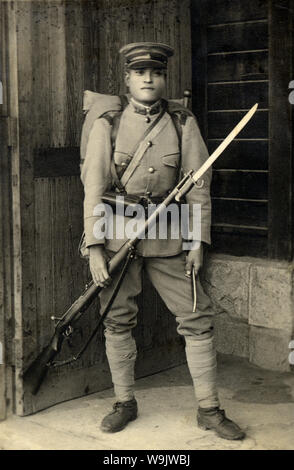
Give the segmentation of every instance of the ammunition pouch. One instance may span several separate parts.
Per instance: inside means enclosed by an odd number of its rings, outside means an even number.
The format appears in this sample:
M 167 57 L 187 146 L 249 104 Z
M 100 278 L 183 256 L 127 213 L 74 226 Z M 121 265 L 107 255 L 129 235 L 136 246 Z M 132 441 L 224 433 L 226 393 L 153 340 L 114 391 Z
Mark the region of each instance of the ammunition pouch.
M 135 209 L 138 205 L 144 206 L 144 197 L 135 195 L 129 195 L 125 193 L 121 193 L 114 191 L 107 191 L 102 197 L 103 203 L 108 205 L 112 208 L 114 213 L 118 212 L 127 216 L 128 210 L 126 215 L 125 213 L 127 208 L 131 207 Z
M 129 211 L 125 209 L 131 208 L 135 210 L 139 206 L 143 207 L 147 215 L 148 205 L 153 204 L 157 205 L 162 203 L 166 196 L 162 197 L 153 197 L 138 195 L 129 195 L 126 193 L 122 193 L 114 191 L 108 191 L 103 195 L 102 199 L 103 203 L 110 205 L 112 208 L 114 213 L 117 213 L 117 211 L 127 217 L 133 217 L 133 211 Z

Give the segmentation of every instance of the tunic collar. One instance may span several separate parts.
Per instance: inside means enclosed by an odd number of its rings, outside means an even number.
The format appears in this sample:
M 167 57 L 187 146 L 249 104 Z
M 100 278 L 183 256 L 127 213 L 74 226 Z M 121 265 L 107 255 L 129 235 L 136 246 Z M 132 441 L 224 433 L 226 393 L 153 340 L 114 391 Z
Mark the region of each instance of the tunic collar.
M 150 106 L 147 106 L 142 104 L 137 101 L 132 97 L 130 99 L 130 103 L 132 106 L 134 110 L 134 112 L 139 114 L 146 115 L 152 115 L 157 114 L 161 111 L 162 107 L 162 99 L 160 99 L 154 103 Z

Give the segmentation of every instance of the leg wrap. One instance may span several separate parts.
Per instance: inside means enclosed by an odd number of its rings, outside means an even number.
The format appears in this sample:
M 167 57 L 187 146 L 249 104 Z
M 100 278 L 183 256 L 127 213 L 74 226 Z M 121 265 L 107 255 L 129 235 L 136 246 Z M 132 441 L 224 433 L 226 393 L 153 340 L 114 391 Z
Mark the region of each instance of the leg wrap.
M 106 353 L 112 376 L 112 381 L 114 385 L 114 391 L 118 401 L 126 401 L 131 400 L 134 396 L 133 385 L 134 387 L 134 367 L 137 353 L 135 340 L 133 339 L 131 330 L 124 332 L 115 332 L 108 329 L 105 330 L 106 346 Z
M 196 398 L 200 407 L 207 408 L 219 406 L 216 381 L 216 369 L 217 371 L 216 355 L 213 343 L 213 337 L 201 340 L 197 340 L 194 336 L 185 337 L 186 341 L 186 354 L 188 366 L 192 377 L 194 388 Z

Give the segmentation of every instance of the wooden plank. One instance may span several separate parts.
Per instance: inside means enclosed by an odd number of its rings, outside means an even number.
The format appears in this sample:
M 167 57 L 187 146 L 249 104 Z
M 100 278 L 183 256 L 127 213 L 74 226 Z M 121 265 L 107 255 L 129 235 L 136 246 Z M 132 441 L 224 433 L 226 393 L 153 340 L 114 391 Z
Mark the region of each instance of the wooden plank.
M 264 22 L 243 23 L 220 25 L 207 28 L 207 33 L 208 53 L 240 51 L 250 50 L 265 49 L 268 47 L 268 26 L 266 21 Z
M 21 159 L 22 179 L 21 191 L 22 195 L 22 224 L 23 228 L 22 245 L 23 279 L 22 283 L 23 293 L 23 306 L 22 319 L 24 327 L 22 332 L 23 336 L 23 367 L 27 366 L 35 355 L 40 345 L 44 346 L 39 334 L 42 323 L 42 316 L 46 307 L 38 302 L 37 294 L 38 288 L 37 272 L 41 279 L 44 275 L 44 265 L 42 271 L 36 271 L 35 260 L 36 255 L 35 236 L 35 217 L 36 211 L 33 178 L 33 148 L 47 141 L 48 146 L 52 136 L 53 120 L 50 96 L 50 83 L 51 79 L 49 49 L 49 20 L 48 3 L 44 2 L 23 2 L 19 5 L 17 18 L 18 36 L 18 55 L 19 59 L 18 68 L 20 80 L 19 86 L 20 100 L 19 118 L 20 126 L 20 143 L 22 151 Z M 25 399 L 21 396 L 20 405 L 17 409 L 17 414 L 23 414 L 24 409 L 31 406 L 31 399 L 27 397 L 24 389 Z M 48 232 L 48 218 L 44 227 Z M 46 292 L 41 302 L 49 296 Z M 44 220 L 46 215 L 42 214 Z
M 17 411 L 21 412 L 23 407 L 22 399 L 23 393 L 23 389 L 22 382 L 19 377 L 19 373 L 23 365 L 23 357 L 24 353 L 23 342 L 23 319 L 22 258 L 22 213 L 21 208 L 23 201 L 21 199 L 21 180 L 20 157 L 19 132 L 18 120 L 19 116 L 19 86 L 18 79 L 19 67 L 17 51 L 18 47 L 16 12 L 16 4 L 9 4 L 9 8 L 7 8 L 7 68 L 8 72 L 7 79 L 7 83 L 9 87 L 9 97 L 8 104 L 10 124 L 10 138 L 11 183 L 11 192 L 12 196 L 11 203 L 12 209 L 13 239 L 12 243 L 13 263 L 13 309 L 14 331 L 13 344 L 14 382 L 14 403 Z
M 293 183 L 292 140 L 293 136 L 292 119 L 293 108 L 288 101 L 288 84 L 293 78 L 293 36 L 292 32 L 293 24 L 293 15 L 288 13 L 293 10 L 293 3 L 289 0 L 280 0 L 278 6 L 275 1 L 269 0 L 269 29 L 270 33 L 269 52 L 269 72 L 270 76 L 269 95 L 270 114 L 269 125 L 269 254 L 271 258 L 291 260 L 293 255 Z
M 98 4 L 87 0 L 82 2 L 82 13 L 81 13 L 83 24 L 83 33 L 81 37 L 81 43 L 83 47 L 83 53 L 82 51 L 84 66 L 84 75 L 83 79 L 84 85 L 84 89 L 99 91 L 99 79 L 98 81 L 100 67 L 99 66 L 99 60 L 100 54 L 98 38 L 99 40 L 99 28 L 97 28 L 98 18 Z
M 241 119 L 244 116 L 245 112 L 233 111 L 231 112 L 212 112 L 208 113 L 208 135 L 210 139 L 221 138 L 226 137 L 229 133 Z M 268 111 L 257 111 L 251 120 L 239 134 L 237 138 L 252 138 L 250 139 L 264 138 L 268 137 Z
M 11 296 L 12 292 L 11 263 L 11 214 L 10 199 L 11 195 L 10 164 L 10 156 L 8 150 L 8 120 L 7 116 L 8 112 L 7 92 L 6 59 L 6 50 L 7 40 L 5 24 L 6 24 L 6 6 L 2 3 L 0 6 L 0 36 L 1 40 L 0 59 L 0 76 L 2 84 L 2 92 L 0 110 L 0 138 L 1 148 L 0 171 L 0 216 L 1 220 L 6 222 L 1 224 L 0 233 L 0 248 L 1 252 L 0 261 L 0 420 L 4 420 L 7 415 L 8 387 L 7 374 L 8 368 L 12 361 L 12 352 L 11 347 L 12 331 L 11 314 L 12 316 Z
M 259 52 L 236 53 L 226 54 L 226 53 L 208 56 L 207 73 L 207 79 L 209 83 L 223 81 L 257 80 L 263 80 L 268 78 L 268 55 L 267 51 L 263 51 Z
M 221 233 L 246 235 L 259 237 L 266 237 L 268 233 L 268 231 L 267 227 L 262 227 L 247 225 L 240 225 L 228 223 L 214 223 L 212 226 L 212 231 L 215 233 Z
M 133 14 L 132 22 L 133 38 L 140 37 L 142 41 L 154 41 L 154 29 L 152 20 L 153 18 L 153 2 L 148 2 L 136 4 L 130 2 L 130 4 L 128 8 L 132 10 L 132 16 Z M 119 23 L 120 19 L 118 15 L 116 15 L 116 22 L 115 27 L 117 31 L 119 28 Z M 113 1 L 113 6 L 117 9 L 117 5 Z M 160 10 L 161 5 L 159 5 Z M 173 0 L 171 2 L 172 5 Z M 122 44 L 122 42 L 119 43 Z
M 256 172 L 233 170 L 214 170 L 213 173 L 211 193 L 213 197 L 237 198 L 254 199 L 267 199 L 268 193 L 268 173 L 263 171 L 261 172 Z
M 165 17 L 167 21 L 167 26 L 166 30 L 169 34 L 166 42 L 170 42 L 171 46 L 175 49 L 175 53 L 169 64 L 169 77 L 175 75 L 173 74 L 179 73 L 179 80 L 168 80 L 168 91 L 167 98 L 181 96 L 180 86 L 181 82 L 181 76 L 180 45 L 179 34 L 178 36 L 179 28 L 179 21 L 177 21 L 179 17 L 179 12 L 178 8 L 177 1 L 173 0 L 173 1 L 168 3 L 167 9 Z M 165 8 L 163 6 L 162 10 Z
M 268 254 L 267 241 L 267 236 L 263 232 L 260 236 L 255 234 L 245 234 L 238 232 L 232 233 L 231 231 L 223 232 L 217 232 L 212 228 L 212 244 L 210 250 L 213 250 L 214 253 L 223 253 L 232 255 L 237 256 L 253 256 L 261 258 L 267 258 Z
M 265 202 L 234 200 L 213 199 L 212 206 L 212 224 L 228 224 L 244 226 L 263 227 L 267 227 L 267 203 Z
M 246 109 L 250 109 L 255 102 L 259 103 L 259 108 L 268 108 L 268 81 L 263 81 L 257 82 L 251 81 L 249 82 L 210 84 L 208 87 L 208 110 L 223 110 Z
M 108 40 L 111 29 L 109 25 L 109 20 L 108 11 L 102 8 L 104 3 L 103 1 L 98 10 L 98 20 L 95 26 L 99 32 L 97 36 L 99 52 L 98 62 L 97 64 L 99 77 L 98 80 L 98 87 L 97 91 L 101 93 L 109 93 L 109 88 L 108 84 L 110 84 L 110 88 L 112 87 L 109 75 L 109 67 L 107 51 L 109 43 L 109 40 Z M 103 67 L 100 65 L 103 64 Z
M 0 58 L 0 76 L 2 83 L 2 103 L 0 106 L 0 115 L 4 116 L 8 116 L 9 110 L 7 81 L 8 79 L 7 72 L 8 74 L 8 58 L 7 51 L 8 53 L 7 38 L 8 33 L 7 29 L 8 25 L 7 14 L 7 3 L 1 2 L 0 13 L 0 37 L 1 41 Z
M 4 420 L 6 417 L 6 369 L 6 336 L 8 333 L 5 328 L 6 322 L 5 282 L 9 280 L 6 279 L 4 252 L 8 250 L 10 251 L 10 246 L 8 243 L 5 247 L 5 237 L 4 232 L 6 224 L 1 224 L 0 233 L 0 248 L 1 252 L 0 261 L 0 420 Z M 7 168 L 5 168 L 6 155 L 8 150 L 7 143 L 7 119 L 0 117 L 0 139 L 2 151 L 0 163 L 0 215 L 1 221 L 9 219 L 7 212 L 7 206 L 5 202 L 6 197 L 4 191 L 4 184 L 5 178 L 9 177 L 9 173 L 7 173 Z M 0 23 L 2 26 L 2 17 L 1 13 L 2 5 L 0 5 Z
M 53 325 L 49 317 L 54 314 L 53 306 L 53 301 L 54 295 L 52 283 L 53 260 L 52 253 L 52 226 L 51 221 L 52 213 L 51 204 L 52 194 L 50 180 L 41 178 L 34 183 L 35 189 L 35 229 L 36 285 L 36 308 L 38 313 L 37 318 L 37 323 L 38 327 L 36 336 L 32 339 L 36 341 L 36 344 L 30 360 L 34 358 L 48 342 L 53 331 Z
M 192 88 L 193 92 L 192 97 L 192 108 L 194 113 L 197 117 L 200 129 L 205 140 L 207 140 L 207 58 L 207 39 L 206 34 L 207 16 L 207 9 L 203 0 L 192 0 L 191 5 L 191 26 L 192 36 L 191 40 L 192 60 Z
M 244 2 L 244 0 L 234 0 L 233 2 L 230 0 L 207 0 L 207 7 L 209 15 L 208 18 L 208 24 L 215 24 L 232 22 L 250 20 L 254 20 L 267 18 L 267 0 L 259 0 L 247 2 Z
M 58 0 L 51 0 L 48 4 L 48 8 L 47 12 L 48 18 L 48 48 L 50 49 L 49 60 L 49 66 L 50 74 L 49 78 L 51 125 L 51 141 L 53 146 L 60 146 L 65 144 L 66 136 L 67 124 L 69 120 L 67 114 L 67 103 L 70 98 L 67 94 L 68 86 L 66 79 L 67 68 L 66 55 L 65 23 L 66 19 L 65 2 Z M 76 67 L 74 76 L 78 82 L 78 67 Z M 77 101 L 78 95 L 74 97 Z M 73 60 L 72 53 L 70 56 Z
M 191 33 L 191 4 L 190 0 L 185 0 L 185 2 L 178 2 L 179 19 L 175 18 L 178 22 L 180 30 L 179 39 L 179 45 L 180 49 L 178 53 L 179 54 L 180 62 L 181 80 L 179 92 L 181 98 L 185 89 L 191 89 L 192 85 L 192 59 L 191 50 L 192 46 Z
M 104 1 L 102 3 L 102 7 L 98 13 L 99 22 L 97 26 L 99 27 L 99 47 L 100 55 L 99 59 L 100 63 L 104 65 L 103 67 L 99 66 L 99 85 L 102 93 L 117 94 L 119 88 L 118 84 L 121 79 L 122 75 L 120 66 L 119 55 L 120 42 L 119 37 L 119 31 L 115 26 L 116 14 L 114 10 L 115 6 L 111 3 Z
M 136 10 L 133 8 L 122 6 L 120 9 L 118 14 L 116 14 L 116 27 L 119 32 L 120 47 L 131 42 L 135 42 L 136 34 L 134 30 L 136 21 L 135 21 L 134 17 Z M 119 94 L 124 94 L 128 91 L 124 81 L 124 61 L 122 57 L 117 50 L 116 52 L 118 59 L 118 74 L 117 78 L 118 82 L 118 86 L 117 88 Z M 148 10 L 144 17 L 149 18 L 149 22 L 152 24 L 154 6 L 152 1 L 148 5 Z M 125 26 L 122 29 L 121 25 Z
M 34 216 L 35 218 L 33 175 L 33 148 L 37 132 L 34 126 L 36 121 L 33 106 L 36 89 L 33 82 L 34 74 L 32 58 L 33 54 L 32 26 L 33 8 L 32 2 L 22 2 L 18 6 L 16 12 L 17 36 L 17 52 L 18 62 L 17 69 L 18 73 L 19 127 L 20 162 L 20 192 L 21 224 L 22 228 L 21 243 L 22 281 L 21 285 L 22 295 L 22 327 L 19 333 L 19 339 L 23 344 L 23 354 L 17 358 L 22 366 L 28 363 L 28 358 L 32 356 L 37 344 L 38 332 L 38 313 L 36 309 L 36 274 L 34 261 L 35 257 L 34 232 Z
M 51 203 L 52 250 L 53 264 L 52 282 L 53 300 L 53 313 L 58 316 L 66 311 L 74 299 L 71 299 L 70 284 L 72 282 L 71 275 L 71 270 L 69 252 L 69 236 L 68 231 L 69 227 L 68 198 L 68 178 L 55 178 L 49 180 L 52 192 Z M 63 360 L 70 356 L 71 350 L 71 342 L 65 341 L 59 359 Z M 82 365 L 77 363 L 71 366 L 67 366 L 64 370 L 60 370 L 60 375 L 69 374 L 71 369 Z M 80 336 L 79 334 L 74 338 L 74 342 L 80 342 Z
M 157 12 L 159 13 L 161 25 L 160 36 L 158 36 L 162 38 L 161 41 L 169 44 L 173 47 L 175 47 L 173 35 L 173 29 L 171 25 L 171 15 L 170 9 L 174 10 L 174 1 L 169 4 L 165 5 L 167 6 L 167 12 L 163 3 L 159 2 L 157 5 Z M 168 76 L 174 76 L 174 74 L 181 72 L 177 69 L 178 63 L 176 56 L 176 61 L 171 60 L 168 65 Z M 167 97 L 173 96 L 174 90 L 176 86 L 173 80 L 169 81 L 168 79 L 167 88 Z
M 80 175 L 80 170 L 79 166 L 80 160 L 80 151 L 79 147 L 62 147 L 58 148 L 52 148 L 44 149 L 46 148 L 35 149 L 34 156 L 34 178 L 42 178 Z
M 67 208 L 68 218 L 67 226 L 60 226 L 68 240 L 68 255 L 67 278 L 68 302 L 73 302 L 76 298 L 78 292 L 82 292 L 86 282 L 90 280 L 90 274 L 88 264 L 79 257 L 77 248 L 83 229 L 83 188 L 79 177 L 66 178 L 67 184 L 67 188 L 63 197 L 65 198 L 64 203 Z M 105 360 L 104 355 L 104 342 L 102 328 L 100 332 L 92 343 L 82 359 L 80 366 L 87 367 L 98 362 L 102 365 Z M 74 345 L 75 351 L 82 345 L 90 334 L 97 322 L 97 317 L 98 301 L 87 311 L 86 317 L 79 322 L 79 336 Z
M 34 79 L 34 92 L 32 100 L 26 103 L 28 108 L 32 107 L 32 111 L 34 130 L 34 141 L 37 148 L 43 146 L 47 148 L 51 146 L 52 115 L 52 102 L 50 92 L 50 44 L 48 43 L 49 31 L 49 26 L 48 11 L 49 5 L 47 0 L 42 1 L 36 1 L 32 2 L 32 8 L 31 31 L 32 36 L 31 47 L 31 55 L 29 60 L 32 61 L 32 68 L 34 75 L 30 80 Z M 32 51 L 39 51 L 33 54 Z
M 84 69 L 85 63 L 83 55 L 84 50 L 83 43 L 83 25 L 82 2 L 76 3 L 65 3 L 65 21 L 63 33 L 65 42 L 64 47 L 64 61 L 66 65 L 66 71 L 62 68 L 64 76 L 64 88 L 62 92 L 67 105 L 66 114 L 66 136 L 62 143 L 64 145 L 78 146 L 80 141 L 80 137 L 83 120 L 83 92 L 85 88 L 84 81 Z
M 11 103 L 9 97 L 9 93 L 12 89 L 9 83 L 9 47 L 8 30 L 9 26 L 8 15 L 8 3 L 2 2 L 0 8 L 1 15 L 0 26 L 1 49 L 0 54 L 1 78 L 3 86 L 3 103 L 0 107 L 1 130 L 1 170 L 2 180 L 0 184 L 2 189 L 2 210 L 3 214 L 2 235 L 3 248 L 1 260 L 5 276 L 4 278 L 2 304 L 4 323 L 0 329 L 5 334 L 3 343 L 5 364 L 2 369 L 4 370 L 3 375 L 4 383 L 2 382 L 4 394 L 0 393 L 2 401 L 2 417 L 8 416 L 14 412 L 14 345 L 13 341 L 14 337 L 14 309 L 13 296 L 14 292 L 13 277 L 13 235 L 12 230 L 13 226 L 12 213 L 12 196 L 11 163 L 12 155 L 10 146 L 15 145 L 14 134 L 14 119 L 9 118 L 10 107 Z
M 236 169 L 259 170 L 267 170 L 268 166 L 268 140 L 239 140 L 237 139 L 232 142 L 223 153 L 220 158 L 217 159 L 213 167 L 216 169 Z M 208 149 L 210 154 L 214 151 L 221 142 L 221 140 L 208 140 Z

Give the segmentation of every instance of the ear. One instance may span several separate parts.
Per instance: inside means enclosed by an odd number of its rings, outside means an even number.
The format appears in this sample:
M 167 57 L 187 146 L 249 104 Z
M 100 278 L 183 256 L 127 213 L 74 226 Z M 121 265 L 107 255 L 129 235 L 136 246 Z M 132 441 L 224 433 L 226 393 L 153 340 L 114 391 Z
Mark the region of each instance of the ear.
M 128 88 L 129 86 L 130 75 L 129 71 L 125 71 L 125 83 Z

